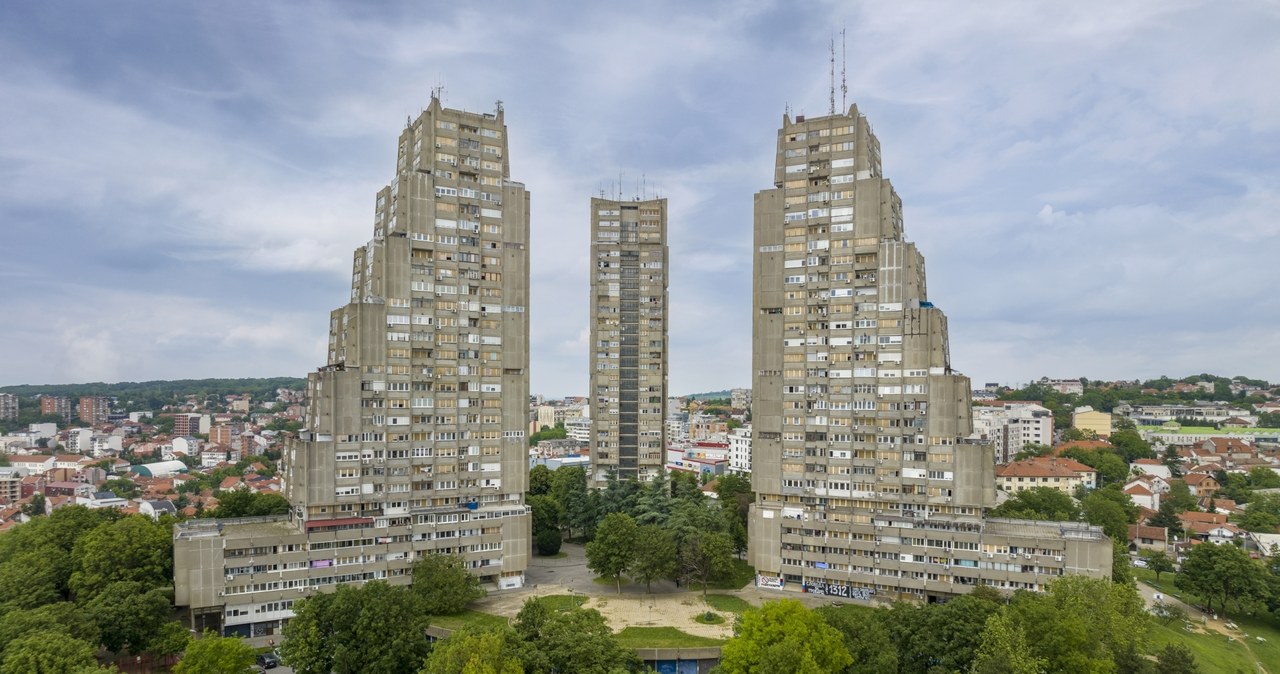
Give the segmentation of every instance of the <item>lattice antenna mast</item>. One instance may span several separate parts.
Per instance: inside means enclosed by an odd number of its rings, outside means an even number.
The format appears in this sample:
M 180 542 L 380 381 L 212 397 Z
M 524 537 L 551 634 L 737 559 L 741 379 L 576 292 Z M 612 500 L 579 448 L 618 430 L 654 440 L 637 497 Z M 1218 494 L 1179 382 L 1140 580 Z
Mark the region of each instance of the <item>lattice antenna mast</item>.
M 848 110 L 847 97 L 848 90 L 846 74 L 847 64 L 847 54 L 846 31 L 842 27 L 841 35 L 842 39 L 841 62 L 841 111 Z
M 836 89 L 835 78 L 835 62 L 834 33 L 830 39 L 829 46 L 830 76 L 829 111 L 830 116 L 836 114 L 835 99 L 835 93 Z

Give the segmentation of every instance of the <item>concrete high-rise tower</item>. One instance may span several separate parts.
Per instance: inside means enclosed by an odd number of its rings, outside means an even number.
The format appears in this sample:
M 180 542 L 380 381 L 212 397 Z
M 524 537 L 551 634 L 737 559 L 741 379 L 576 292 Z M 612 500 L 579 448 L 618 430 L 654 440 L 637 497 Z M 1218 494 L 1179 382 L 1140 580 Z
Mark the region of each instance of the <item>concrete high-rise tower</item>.
M 838 596 L 932 599 L 962 593 L 984 583 L 1001 589 L 1036 589 L 1064 572 L 1109 576 L 1112 545 L 1099 529 L 1075 523 L 985 519 L 985 509 L 995 504 L 994 464 L 991 447 L 965 440 L 972 427 L 969 379 L 950 369 L 946 316 L 927 299 L 924 258 L 904 237 L 901 200 L 881 174 L 880 146 L 866 119 L 852 106 L 847 113 L 809 119 L 785 117 L 778 135 L 774 186 L 755 197 L 752 480 L 757 497 L 750 519 L 750 555 L 763 587 L 800 587 Z
M 521 586 L 529 549 L 529 517 L 522 497 L 527 487 L 526 405 L 528 393 L 529 193 L 510 177 L 504 110 L 481 114 L 445 109 L 434 96 L 429 107 L 399 135 L 396 178 L 377 194 L 371 239 L 354 253 L 349 303 L 331 313 L 327 363 L 308 377 L 306 428 L 285 451 L 282 474 L 292 514 L 269 521 L 196 521 L 180 524 L 175 539 L 175 602 L 190 609 L 196 629 L 218 623 L 229 633 L 262 635 L 278 627 L 296 599 L 336 583 L 380 579 L 407 584 L 413 560 L 432 551 L 461 555 L 480 580 L 505 588 Z
M 666 199 L 617 201 L 595 198 L 591 199 L 591 316 L 590 401 L 591 419 L 590 452 L 592 481 L 600 485 L 612 472 L 620 479 L 648 480 L 664 467 L 666 445 L 668 260 Z

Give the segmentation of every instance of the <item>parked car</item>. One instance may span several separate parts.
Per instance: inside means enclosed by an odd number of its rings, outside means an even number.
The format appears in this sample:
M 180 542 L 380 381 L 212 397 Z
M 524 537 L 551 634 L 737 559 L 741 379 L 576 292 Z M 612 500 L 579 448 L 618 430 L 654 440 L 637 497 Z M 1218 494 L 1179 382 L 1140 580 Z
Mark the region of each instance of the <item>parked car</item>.
M 264 653 L 258 655 L 256 659 L 256 664 L 264 670 L 275 668 L 280 664 L 279 659 L 274 653 Z

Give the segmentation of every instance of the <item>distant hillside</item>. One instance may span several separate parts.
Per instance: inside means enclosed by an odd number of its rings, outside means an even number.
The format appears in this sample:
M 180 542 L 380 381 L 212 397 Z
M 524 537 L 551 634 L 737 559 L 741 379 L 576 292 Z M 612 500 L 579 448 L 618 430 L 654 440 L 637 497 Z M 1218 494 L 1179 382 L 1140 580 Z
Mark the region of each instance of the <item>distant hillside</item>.
M 731 398 L 731 390 L 722 390 L 720 391 L 707 392 L 701 393 L 689 394 L 683 397 L 699 400 L 716 399 Z
M 175 380 L 162 380 L 135 382 L 65 384 L 23 385 L 0 387 L 0 393 L 10 393 L 25 397 L 43 394 L 73 397 L 99 395 L 119 398 L 123 400 L 160 398 L 165 399 L 195 396 L 222 395 L 248 393 L 258 400 L 274 398 L 277 388 L 304 389 L 306 380 L 302 378 L 290 377 L 262 378 Z

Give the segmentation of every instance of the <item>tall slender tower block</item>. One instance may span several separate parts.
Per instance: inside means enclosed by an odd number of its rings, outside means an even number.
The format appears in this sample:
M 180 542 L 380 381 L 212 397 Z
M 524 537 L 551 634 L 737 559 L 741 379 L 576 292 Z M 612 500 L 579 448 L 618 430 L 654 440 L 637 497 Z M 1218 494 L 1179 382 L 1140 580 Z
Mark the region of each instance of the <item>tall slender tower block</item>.
M 778 135 L 774 187 L 756 194 L 754 215 L 753 386 L 752 481 L 758 496 L 750 518 L 750 556 L 762 587 L 805 588 L 834 596 L 933 599 L 964 593 L 981 584 L 1003 589 L 1037 589 L 1064 572 L 1108 576 L 1111 568 L 1111 543 L 1096 527 L 1073 523 L 985 519 L 985 509 L 996 504 L 992 448 L 963 439 L 971 433 L 970 382 L 950 367 L 946 316 L 927 299 L 924 258 L 904 237 L 901 199 L 881 173 L 880 146 L 867 121 L 853 106 L 848 112 L 811 119 L 785 117 Z
M 666 448 L 668 257 L 666 199 L 619 201 L 591 199 L 591 315 L 590 404 L 591 420 L 590 453 L 592 482 L 602 484 L 612 472 L 620 479 L 650 480 L 664 465 Z
M 287 448 L 281 464 L 284 490 L 293 508 L 288 516 L 251 520 L 193 521 L 180 524 L 175 535 L 175 603 L 188 607 L 197 630 L 219 623 L 226 633 L 268 634 L 291 615 L 292 601 L 340 583 L 378 579 L 407 584 L 414 560 L 431 552 L 461 555 L 480 580 L 505 588 L 522 586 L 529 548 L 529 516 L 523 499 L 527 486 L 526 410 L 528 393 L 529 195 L 522 184 L 511 180 L 503 109 L 485 115 L 444 108 L 433 96 L 430 106 L 400 134 L 395 179 L 377 194 L 371 239 L 355 251 L 348 304 L 331 312 L 327 364 L 309 375 L 306 428 Z

